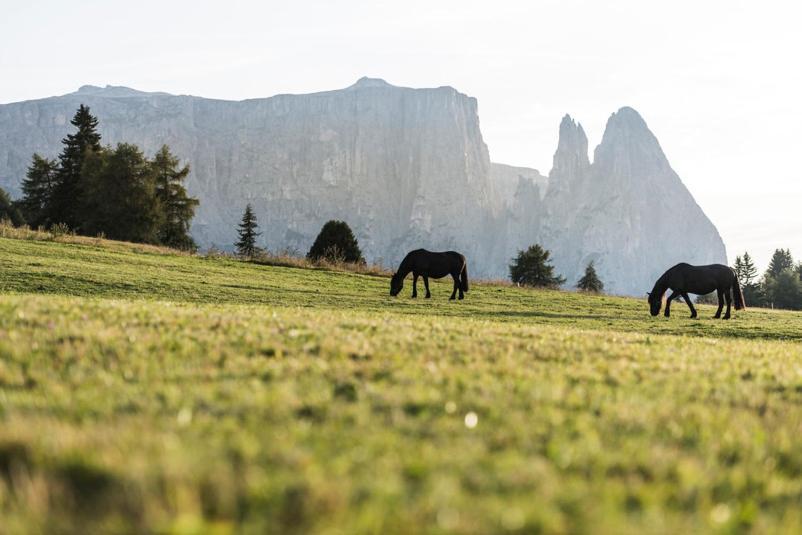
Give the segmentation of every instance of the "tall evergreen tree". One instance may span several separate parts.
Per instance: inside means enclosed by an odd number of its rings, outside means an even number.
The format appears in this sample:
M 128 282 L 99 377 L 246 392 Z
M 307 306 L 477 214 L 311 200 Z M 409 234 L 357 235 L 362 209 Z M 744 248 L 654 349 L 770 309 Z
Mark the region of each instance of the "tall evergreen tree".
M 247 204 L 241 222 L 238 227 L 238 233 L 239 239 L 235 245 L 238 255 L 248 258 L 252 258 L 259 250 L 256 245 L 256 239 L 261 233 L 257 232 L 258 224 L 254 213 L 250 204 Z
M 540 287 L 557 287 L 565 283 L 565 278 L 558 275 L 554 275 L 554 268 L 550 263 L 550 252 L 542 248 L 539 244 L 531 245 L 526 251 L 520 251 L 509 267 L 511 281 L 520 285 Z
M 745 252 L 742 257 L 738 257 L 741 259 L 741 264 L 740 273 L 738 270 L 738 259 L 736 259 L 736 273 L 742 286 L 752 285 L 756 281 L 758 274 L 758 270 L 748 252 Z
M 189 165 L 179 168 L 179 159 L 172 155 L 168 147 L 164 145 L 156 154 L 152 162 L 156 183 L 156 193 L 163 215 L 163 224 L 159 231 L 159 243 L 172 247 L 183 249 L 195 249 L 196 245 L 189 234 L 189 227 L 197 205 L 199 204 L 198 200 L 189 196 L 184 186 L 184 182 L 190 171 Z
M 57 182 L 52 194 L 51 201 L 48 211 L 48 218 L 51 224 L 65 223 L 72 229 L 77 230 L 81 227 L 82 216 L 85 212 L 81 174 L 82 168 L 88 152 L 96 152 L 100 150 L 100 136 L 97 131 L 98 120 L 90 112 L 90 108 L 81 104 L 70 123 L 77 128 L 77 132 L 68 135 L 62 140 L 63 148 L 59 156 L 59 170 L 57 174 Z
M 12 202 L 10 197 L 6 191 L 0 188 L 0 222 L 9 221 L 15 226 L 19 226 L 24 223 L 24 219 L 16 204 Z
M 307 258 L 314 261 L 325 259 L 331 261 L 342 261 L 352 263 L 365 262 L 357 240 L 347 222 L 332 220 L 325 223 L 315 240 L 307 255 Z
M 599 278 L 595 269 L 594 262 L 590 261 L 586 267 L 583 277 L 580 278 L 577 284 L 577 288 L 580 290 L 593 293 L 599 293 L 603 291 L 604 286 L 602 282 Z
M 793 258 L 789 249 L 776 249 L 770 261 L 766 276 L 774 278 L 778 276 L 782 272 L 793 269 L 794 265 Z
M 47 213 L 50 206 L 52 195 L 57 182 L 58 165 L 54 160 L 45 158 L 35 153 L 22 184 L 23 197 L 19 204 L 21 211 L 27 222 L 31 227 L 47 226 L 49 222 Z
M 757 307 L 766 305 L 766 298 L 763 286 L 757 281 L 758 271 L 749 253 L 745 252 L 743 255 L 736 258 L 734 269 L 739 280 L 746 303 L 750 306 Z
M 156 194 L 156 180 L 152 164 L 136 145 L 121 143 L 114 149 L 102 149 L 88 153 L 83 168 L 83 175 L 85 198 L 83 204 L 86 208 L 81 229 L 88 234 L 104 233 L 110 239 L 148 243 L 159 243 L 159 231 L 163 223 L 162 212 Z

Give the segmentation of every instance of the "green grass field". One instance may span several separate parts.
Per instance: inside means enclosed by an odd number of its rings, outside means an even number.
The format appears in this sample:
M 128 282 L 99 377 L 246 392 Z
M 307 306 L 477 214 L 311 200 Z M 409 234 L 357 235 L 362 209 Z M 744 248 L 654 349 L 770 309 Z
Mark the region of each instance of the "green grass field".
M 72 532 L 265 533 L 537 533 L 799 532 L 802 523 L 802 315 L 750 309 L 727 322 L 712 320 L 713 308 L 701 306 L 701 319 L 689 320 L 686 306 L 677 302 L 672 319 L 650 317 L 644 300 L 474 284 L 464 302 L 449 302 L 450 284 L 433 284 L 431 300 L 409 300 L 409 282 L 399 298 L 390 298 L 387 278 L 334 271 L 263 266 L 226 259 L 174 255 L 136 246 L 0 238 L 0 533 Z

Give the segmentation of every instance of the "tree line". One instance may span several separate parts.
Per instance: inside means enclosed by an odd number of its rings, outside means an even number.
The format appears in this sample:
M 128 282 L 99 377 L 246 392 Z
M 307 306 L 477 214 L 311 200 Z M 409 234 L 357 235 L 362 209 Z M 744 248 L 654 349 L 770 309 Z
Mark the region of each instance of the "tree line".
M 191 171 L 188 165 L 182 166 L 166 144 L 151 158 L 147 158 L 140 148 L 131 143 L 119 143 L 116 147 L 102 146 L 96 117 L 91 114 L 90 108 L 82 104 L 70 122 L 77 129 L 62 140 L 62 149 L 56 160 L 34 154 L 22 185 L 23 198 L 9 205 L 8 217 L 15 225 L 26 224 L 34 228 L 65 227 L 76 233 L 93 236 L 100 235 L 117 240 L 157 244 L 182 249 L 194 250 L 196 246 L 188 231 L 199 200 L 188 195 L 183 183 Z M 0 219 L 5 204 L 0 193 Z
M 802 310 L 802 262 L 796 264 L 789 249 L 776 249 L 764 274 L 761 278 L 748 251 L 740 256 L 736 257 L 734 269 L 741 285 L 747 306 L 763 307 Z

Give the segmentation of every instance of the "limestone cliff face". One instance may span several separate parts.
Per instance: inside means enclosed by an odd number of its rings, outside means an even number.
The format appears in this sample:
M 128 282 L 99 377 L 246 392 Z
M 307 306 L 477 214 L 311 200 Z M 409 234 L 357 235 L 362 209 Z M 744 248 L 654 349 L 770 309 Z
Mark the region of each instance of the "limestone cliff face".
M 135 91 L 127 88 L 83 86 L 77 93 L 34 101 L 0 105 L 0 185 L 16 197 L 32 152 L 54 157 L 60 149 L 60 140 L 73 129 L 68 123 L 79 103 L 87 104 L 99 118 L 103 143 L 134 142 L 152 155 L 164 142 L 193 167 L 187 189 L 201 200 L 191 231 L 201 246 L 232 247 L 236 226 L 247 202 L 254 206 L 263 235 L 263 244 L 273 250 L 289 249 L 305 254 L 325 220 L 348 220 L 369 260 L 394 265 L 410 249 L 424 247 L 434 250 L 457 249 L 469 256 L 472 276 L 506 277 L 509 260 L 517 250 L 540 240 L 553 250 L 558 269 L 573 282 L 588 259 L 595 258 L 610 291 L 639 294 L 673 259 L 723 261 L 725 252 L 719 236 L 669 166 L 654 137 L 633 110 L 624 109 L 612 117 L 592 165 L 588 162 L 587 139 L 580 126 L 567 116 L 560 128 L 560 139 L 549 179 L 531 169 L 492 164 L 480 131 L 476 100 L 448 87 L 417 89 L 394 87 L 381 80 L 364 78 L 347 89 L 306 95 L 285 95 L 236 102 Z
M 236 102 L 138 92 L 124 88 L 83 87 L 76 93 L 50 99 L 0 106 L 0 184 L 15 195 L 33 151 L 55 157 L 59 142 L 70 130 L 69 120 L 80 102 L 88 105 L 99 118 L 103 143 L 134 142 L 151 154 L 164 142 L 192 165 L 187 189 L 201 200 L 192 228 L 193 235 L 204 246 L 230 247 L 235 240 L 235 227 L 247 202 L 255 208 L 266 247 L 306 252 L 325 221 L 338 218 L 350 222 L 367 257 L 390 264 L 399 260 L 407 250 L 425 245 L 433 249 L 458 248 L 473 259 L 477 273 L 493 271 L 492 244 L 500 209 L 498 199 L 491 186 L 489 154 L 479 128 L 476 100 L 449 88 L 413 89 L 394 87 L 380 80 L 363 78 L 348 89 L 305 95 L 286 95 Z

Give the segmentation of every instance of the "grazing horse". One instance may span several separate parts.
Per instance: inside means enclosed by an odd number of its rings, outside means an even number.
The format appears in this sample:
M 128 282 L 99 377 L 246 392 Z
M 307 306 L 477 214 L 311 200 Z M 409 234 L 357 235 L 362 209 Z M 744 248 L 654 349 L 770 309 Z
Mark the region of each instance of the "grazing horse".
M 726 312 L 722 319 L 729 319 L 734 295 L 735 309 L 740 310 L 745 307 L 742 291 L 736 274 L 730 267 L 719 264 L 700 266 L 693 266 L 686 263 L 680 263 L 667 270 L 656 282 L 653 289 L 648 295 L 651 315 L 655 317 L 659 314 L 662 302 L 662 298 L 667 289 L 671 288 L 672 292 L 667 299 L 664 315 L 669 318 L 671 301 L 681 296 L 690 308 L 691 312 L 691 318 L 697 318 L 697 312 L 687 294 L 704 295 L 716 291 L 718 296 L 718 308 L 714 317 L 720 319 L 725 297 L 727 306 Z
M 453 291 L 449 300 L 454 300 L 458 291 L 460 300 L 464 298 L 464 292 L 468 292 L 469 288 L 466 258 L 461 254 L 453 251 L 441 252 L 432 252 L 422 249 L 409 252 L 402 261 L 397 272 L 393 274 L 391 281 L 390 296 L 396 296 L 402 290 L 404 278 L 412 271 L 413 277 L 413 284 L 412 299 L 417 297 L 417 283 L 418 277 L 423 277 L 426 293 L 425 297 L 430 299 L 431 295 L 429 289 L 429 277 L 438 279 L 450 274 L 454 282 Z

